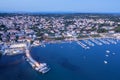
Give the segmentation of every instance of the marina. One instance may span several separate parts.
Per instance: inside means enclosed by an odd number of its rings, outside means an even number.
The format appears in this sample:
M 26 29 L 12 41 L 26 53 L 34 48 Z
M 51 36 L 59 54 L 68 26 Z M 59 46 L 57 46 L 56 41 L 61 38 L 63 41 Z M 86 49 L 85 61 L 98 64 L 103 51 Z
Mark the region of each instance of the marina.
M 0 76 L 0 79 L 2 80 L 6 79 L 6 73 L 11 75 L 9 76 L 8 76 L 11 80 L 14 79 L 19 80 L 25 79 L 34 80 L 57 80 L 55 79 L 62 80 L 60 79 L 64 80 L 68 79 L 69 80 L 74 80 L 72 79 L 78 80 L 82 79 L 83 80 L 88 80 L 94 77 L 94 80 L 103 80 L 107 79 L 112 80 L 112 77 L 117 77 L 117 79 L 120 79 L 119 75 L 112 74 L 114 73 L 112 72 L 120 74 L 119 73 L 118 69 L 119 71 L 120 64 L 116 61 L 120 60 L 120 56 L 118 48 L 120 47 L 120 40 L 112 39 L 108 39 L 117 43 L 115 44 L 108 42 L 110 43 L 108 47 L 108 44 L 100 45 L 96 44 L 97 40 L 98 41 L 100 40 L 96 38 L 94 43 L 91 39 L 87 39 L 85 40 L 75 41 L 71 41 L 71 43 L 67 42 L 59 43 L 45 43 L 43 44 L 47 47 L 37 46 L 31 47 L 31 49 L 28 48 L 30 47 L 26 47 L 25 52 L 25 62 L 23 59 L 21 62 L 13 64 L 10 65 L 15 67 L 13 68 L 11 67 L 6 70 L 6 68 L 0 68 L 0 70 L 3 76 Z M 108 71 L 105 72 L 105 74 L 101 74 L 106 70 L 106 67 Z M 18 79 L 18 75 L 22 75 L 24 77 L 19 77 L 19 79 Z M 87 78 L 85 77 L 88 73 L 89 75 Z M 87 46 L 90 47 L 88 51 L 87 49 Z M 50 69 L 48 65 L 48 63 L 50 65 Z M 105 39 L 104 37 L 104 40 L 107 40 L 107 38 Z M 13 78 L 12 75 L 15 75 Z M 26 45 L 29 46 L 29 44 Z M 95 44 L 94 45 L 94 46 L 91 45 Z M 5 57 L 1 58 L 4 59 L 4 58 Z M 111 65 L 115 64 L 114 65 L 114 66 Z M 64 75 L 61 74 L 65 73 L 64 74 Z M 103 77 L 100 76 L 102 75 Z
M 90 46 L 94 46 L 94 43 L 93 43 L 88 40 L 83 40 L 84 42 Z
M 82 48 L 86 49 L 90 49 L 90 47 L 80 41 L 77 41 L 77 44 L 81 46 Z
M 43 73 L 47 73 L 50 69 L 50 67 L 49 69 L 46 63 L 39 63 L 32 58 L 30 54 L 29 50 L 26 50 L 26 61 L 28 61 L 28 62 L 32 67 L 34 69 L 39 72 L 45 74 Z
M 0 10 L 0 80 L 120 80 L 120 22 L 120 0 L 99 0 L 101 1 L 93 0 L 62 0 L 56 1 L 58 0 L 19 0 L 21 1 L 15 0 L 0 0 L 1 5 Z
M 104 44 L 111 44 L 107 41 L 105 41 L 105 39 L 97 39 Z
M 91 41 L 98 45 L 104 45 L 102 43 L 97 40 L 93 39 L 90 39 Z
M 113 44 L 117 44 L 117 42 L 111 39 L 107 38 L 106 40 Z

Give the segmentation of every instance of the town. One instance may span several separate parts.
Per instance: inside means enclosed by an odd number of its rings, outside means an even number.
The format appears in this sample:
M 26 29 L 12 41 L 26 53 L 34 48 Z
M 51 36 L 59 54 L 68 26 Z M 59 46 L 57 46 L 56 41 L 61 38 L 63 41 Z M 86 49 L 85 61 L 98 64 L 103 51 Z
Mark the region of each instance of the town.
M 3 54 L 11 55 L 20 53 L 24 53 L 27 40 L 28 41 L 30 41 L 31 45 L 38 45 L 43 42 L 54 42 L 64 40 L 72 40 L 89 38 L 102 37 L 109 37 L 120 38 L 120 33 L 119 35 L 120 29 L 120 16 L 118 15 L 108 14 L 110 15 L 102 14 L 62 14 L 40 14 L 42 15 L 36 14 L 0 14 L 0 52 Z

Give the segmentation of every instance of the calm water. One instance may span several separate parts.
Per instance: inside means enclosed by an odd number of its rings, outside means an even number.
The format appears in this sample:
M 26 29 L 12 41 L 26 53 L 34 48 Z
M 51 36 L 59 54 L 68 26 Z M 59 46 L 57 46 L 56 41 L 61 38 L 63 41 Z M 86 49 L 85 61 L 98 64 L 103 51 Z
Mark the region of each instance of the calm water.
M 46 47 L 36 47 L 32 48 L 31 53 L 31 54 L 33 57 L 35 59 L 40 62 L 45 62 L 49 65 L 51 69 L 48 73 L 43 75 L 39 73 L 32 69 L 30 65 L 22 58 L 22 55 L 12 56 L 3 56 L 0 60 L 0 80 L 41 80 L 120 80 L 120 41 L 116 46 L 115 44 L 98 46 L 98 45 L 93 46 L 95 47 L 90 47 L 90 49 L 88 50 L 83 49 L 82 47 L 75 42 L 70 43 L 66 42 L 67 43 L 46 44 Z M 106 50 L 110 50 L 109 56 L 108 57 L 104 56 L 106 55 Z M 108 64 L 104 64 L 104 61 L 108 61 Z M 116 54 L 113 54 L 114 53 Z

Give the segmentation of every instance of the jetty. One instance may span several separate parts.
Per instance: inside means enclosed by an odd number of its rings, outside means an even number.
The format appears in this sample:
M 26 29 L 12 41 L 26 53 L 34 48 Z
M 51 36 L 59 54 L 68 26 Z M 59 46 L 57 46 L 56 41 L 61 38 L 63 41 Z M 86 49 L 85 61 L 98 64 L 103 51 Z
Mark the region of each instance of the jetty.
M 111 39 L 106 39 L 107 41 L 113 44 L 117 44 L 117 42 Z
M 104 39 L 97 39 L 104 44 L 111 44 L 109 42 Z
M 40 63 L 33 59 L 31 55 L 30 56 L 29 46 L 27 44 L 25 52 L 27 53 L 25 53 L 26 59 L 26 60 L 32 67 L 34 69 L 39 72 L 45 74 L 43 73 L 47 73 L 50 69 L 47 65 L 46 63 Z
M 91 41 L 98 45 L 102 45 L 102 43 L 97 40 L 96 40 L 92 38 L 91 40 L 90 38 Z
M 86 49 L 90 49 L 90 47 L 89 47 L 85 44 L 80 41 L 77 41 L 77 44 L 81 46 L 82 48 Z
M 94 43 L 93 43 L 88 40 L 83 40 L 84 42 L 90 46 L 94 46 Z

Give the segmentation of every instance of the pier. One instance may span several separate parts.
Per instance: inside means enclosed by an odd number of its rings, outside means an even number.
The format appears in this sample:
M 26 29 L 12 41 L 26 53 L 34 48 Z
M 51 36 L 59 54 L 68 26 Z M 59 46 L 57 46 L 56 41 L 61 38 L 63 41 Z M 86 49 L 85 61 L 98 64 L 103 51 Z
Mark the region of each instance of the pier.
M 102 43 L 94 39 L 90 39 L 91 41 L 98 45 L 102 45 Z
M 113 44 L 117 44 L 117 42 L 111 39 L 106 39 L 107 41 Z
M 80 41 L 77 41 L 77 42 L 82 48 L 86 49 L 90 49 L 90 47 L 89 47 L 85 44 Z
M 83 40 L 84 42 L 90 46 L 94 46 L 94 43 L 93 43 L 88 40 Z
M 46 63 L 40 63 L 33 59 L 31 55 L 30 56 L 29 46 L 27 44 L 26 48 L 25 53 L 26 51 L 25 55 L 26 57 L 26 61 L 28 61 L 28 62 L 32 67 L 34 69 L 39 72 L 44 74 L 45 73 L 49 71 L 51 69 L 49 68 L 48 67 Z
M 111 44 L 107 41 L 105 41 L 105 39 L 97 39 L 104 44 Z

